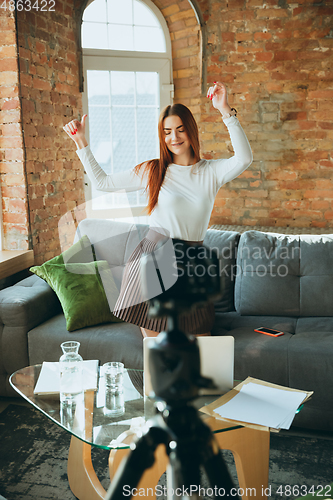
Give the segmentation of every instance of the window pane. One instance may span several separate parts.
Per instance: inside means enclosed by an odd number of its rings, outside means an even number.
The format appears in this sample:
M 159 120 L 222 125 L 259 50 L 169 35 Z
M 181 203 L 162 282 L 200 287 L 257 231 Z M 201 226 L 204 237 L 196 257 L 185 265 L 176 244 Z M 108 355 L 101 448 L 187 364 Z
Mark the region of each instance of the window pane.
M 134 50 L 133 37 L 133 27 L 124 25 L 108 24 L 109 46 L 108 48 L 114 50 L 125 50 L 132 51 Z
M 158 97 L 159 93 L 158 84 L 158 73 L 146 72 L 137 72 L 136 75 L 137 101 L 137 105 L 151 105 L 158 106 Z
M 132 25 L 133 21 L 132 0 L 107 0 L 108 10 L 108 22 L 115 24 L 125 24 Z
M 110 107 L 99 107 L 89 106 L 88 108 L 89 128 L 90 144 L 97 161 L 106 173 L 111 173 L 111 141 L 110 118 Z
M 88 109 L 90 144 L 97 161 L 106 173 L 115 173 L 133 168 L 139 163 L 158 157 L 158 133 L 157 129 L 159 109 L 159 76 L 157 72 L 148 72 L 87 70 Z M 93 208 L 98 209 L 117 206 L 133 206 L 147 203 L 146 195 L 141 192 L 135 192 L 123 194 L 113 193 L 107 196 L 93 189 L 92 194 L 96 199 L 93 203 Z
M 106 18 L 106 0 L 94 0 L 85 10 L 83 16 L 83 21 L 98 22 L 105 22 Z
M 82 29 L 82 46 L 88 48 L 95 48 L 117 50 L 157 52 L 166 52 L 165 37 L 158 18 L 144 2 L 140 0 L 94 0 L 85 10 L 83 18 Z
M 109 71 L 97 71 L 87 70 L 87 86 L 89 105 L 109 105 Z
M 112 105 L 134 105 L 135 101 L 135 72 L 131 72 L 111 71 L 111 93 Z
M 159 52 L 166 52 L 165 40 L 163 32 L 161 28 L 148 27 L 134 26 L 134 51 Z
M 158 157 L 158 137 L 157 133 L 158 123 L 157 109 L 151 108 L 137 108 L 137 123 L 138 145 L 138 163 L 152 159 Z
M 146 5 L 139 1 L 134 1 L 134 25 L 145 26 L 160 27 L 160 24 L 157 18 L 153 12 Z
M 106 49 L 108 48 L 107 31 L 107 26 L 106 24 L 86 22 L 82 24 L 82 46 L 89 48 L 95 48 Z
M 135 128 L 135 112 L 134 108 L 116 107 L 112 107 L 112 131 L 113 153 L 113 171 L 116 172 L 122 171 L 133 168 L 136 164 L 136 151 Z

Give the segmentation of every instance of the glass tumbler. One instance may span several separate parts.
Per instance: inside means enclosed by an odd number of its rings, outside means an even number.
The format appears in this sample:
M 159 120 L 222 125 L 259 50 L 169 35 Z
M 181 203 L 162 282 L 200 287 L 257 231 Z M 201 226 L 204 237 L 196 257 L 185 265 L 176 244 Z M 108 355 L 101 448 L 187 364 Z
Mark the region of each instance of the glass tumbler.
M 105 397 L 104 414 L 115 417 L 120 416 L 125 412 L 124 395 L 123 380 L 124 368 L 124 364 L 120 362 L 108 362 L 103 365 L 105 385 Z

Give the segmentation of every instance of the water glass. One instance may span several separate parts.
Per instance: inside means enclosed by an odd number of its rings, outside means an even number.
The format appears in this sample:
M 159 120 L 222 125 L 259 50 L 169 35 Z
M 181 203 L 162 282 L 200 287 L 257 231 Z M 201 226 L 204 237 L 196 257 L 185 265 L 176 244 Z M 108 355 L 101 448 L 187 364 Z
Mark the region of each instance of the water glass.
M 123 378 L 124 368 L 124 364 L 120 362 L 108 362 L 103 365 L 105 385 L 105 397 L 104 414 L 112 416 L 121 416 L 125 412 L 124 397 Z

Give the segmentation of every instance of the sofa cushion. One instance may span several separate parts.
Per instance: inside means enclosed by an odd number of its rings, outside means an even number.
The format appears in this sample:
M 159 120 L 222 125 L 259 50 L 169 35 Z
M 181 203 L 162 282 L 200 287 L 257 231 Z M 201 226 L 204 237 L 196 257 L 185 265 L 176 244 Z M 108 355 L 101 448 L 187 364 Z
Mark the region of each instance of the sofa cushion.
M 288 350 L 289 372 L 289 386 L 297 389 L 304 390 L 314 390 L 314 393 L 310 401 L 306 403 L 304 410 L 300 411 L 295 420 L 295 425 L 304 426 L 310 425 L 312 428 L 323 429 L 332 429 L 333 409 L 333 399 L 331 387 L 331 382 L 333 378 L 333 366 L 332 362 L 333 342 L 333 336 L 331 332 L 322 332 L 317 328 L 302 333 L 298 332 L 290 339 Z
M 333 334 L 333 317 L 319 317 L 313 316 L 315 317 L 306 317 L 298 318 L 297 323 L 296 329 L 296 333 L 302 333 L 313 332 L 315 335 L 315 332 L 322 332 L 329 333 Z
M 235 311 L 221 314 L 218 310 L 215 316 L 215 323 L 211 333 L 214 335 L 220 335 L 223 330 L 230 332 L 232 330 L 246 327 L 252 331 L 260 326 L 283 331 L 284 333 L 295 334 L 298 323 L 298 318 L 282 316 L 251 316 L 241 315 Z M 257 333 L 257 335 L 263 335 L 258 333 Z
M 104 288 L 103 283 L 108 283 L 108 297 L 118 297 L 118 290 L 115 285 L 107 261 L 101 261 L 86 263 L 55 263 L 49 261 L 40 266 L 34 266 L 30 270 L 46 281 L 51 287 L 57 295 L 62 306 L 66 320 L 67 331 L 72 331 L 89 326 L 110 322 L 118 322 L 122 321 L 112 314 Z M 103 282 L 100 275 L 103 275 Z
M 333 316 L 333 235 L 302 235 L 300 238 L 300 316 L 306 317 L 313 316 Z
M 235 290 L 235 305 L 237 312 L 243 315 L 267 315 L 300 316 L 300 259 L 299 236 L 268 233 L 262 233 L 258 231 L 248 231 L 241 235 L 237 256 L 237 274 Z
M 235 293 L 236 297 L 235 301 L 236 309 L 242 315 L 282 315 L 307 317 L 314 316 L 333 316 L 333 235 L 287 235 L 268 233 L 262 233 L 258 231 L 248 231 L 241 235 L 237 257 L 237 275 Z
M 276 338 L 254 332 L 252 327 L 245 326 L 229 330 L 226 334 L 234 337 L 235 341 L 235 350 L 234 373 L 235 380 L 244 380 L 249 376 L 270 382 L 282 385 L 289 386 L 288 359 L 288 346 L 290 339 L 294 336 L 289 333 Z M 215 334 L 213 328 L 212 334 Z
M 219 263 L 219 271 L 221 282 L 221 286 L 222 294 L 220 299 L 214 304 L 217 311 L 222 312 L 235 311 L 234 300 L 235 274 L 237 248 L 240 236 L 239 233 L 231 231 L 220 231 L 209 229 L 206 234 L 203 244 L 211 249 L 215 249 L 218 255 Z
M 80 342 L 80 353 L 84 359 L 98 359 L 101 364 L 111 361 L 119 361 L 124 363 L 126 368 L 130 368 L 143 369 L 143 342 L 142 335 L 139 328 L 135 325 L 123 322 L 121 323 L 103 324 L 85 328 L 69 334 L 66 328 L 66 321 L 63 314 L 58 314 L 47 321 L 28 332 L 28 338 L 29 360 L 30 365 L 42 363 L 44 361 L 58 361 L 62 353 L 60 346 L 62 342 L 70 340 L 76 340 Z

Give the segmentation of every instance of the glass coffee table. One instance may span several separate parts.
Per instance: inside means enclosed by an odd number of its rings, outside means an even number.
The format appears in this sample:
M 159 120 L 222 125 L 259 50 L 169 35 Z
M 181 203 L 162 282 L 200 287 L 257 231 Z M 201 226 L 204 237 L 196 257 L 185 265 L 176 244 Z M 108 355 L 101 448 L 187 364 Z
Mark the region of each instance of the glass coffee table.
M 98 391 L 85 391 L 84 404 L 78 406 L 74 415 L 68 413 L 64 415 L 60 410 L 59 394 L 38 396 L 34 394 L 34 388 L 37 382 L 42 365 L 36 365 L 17 370 L 10 378 L 11 386 L 26 400 L 65 431 L 72 435 L 68 458 L 67 472 L 70 487 L 74 495 L 80 500 L 91 500 L 104 499 L 106 493 L 94 470 L 91 458 L 91 446 L 110 450 L 109 461 L 110 478 L 111 482 L 121 461 L 130 450 L 130 444 L 136 436 L 136 434 L 155 413 L 154 402 L 149 398 L 143 396 L 143 371 L 127 369 L 124 376 L 125 413 L 118 417 L 110 417 L 104 409 L 104 390 L 103 375 L 99 376 Z M 253 498 L 267 498 L 265 491 L 268 486 L 269 452 L 269 428 L 259 430 L 245 426 L 234 425 L 202 413 L 202 417 L 213 432 L 221 449 L 233 451 L 240 489 L 239 495 L 243 500 Z M 144 498 L 155 498 L 154 489 L 166 468 L 168 461 L 164 446 L 160 444 L 155 453 L 156 460 L 153 467 L 145 471 L 138 486 L 147 492 Z M 197 398 L 196 407 L 200 408 L 207 402 L 215 398 Z

